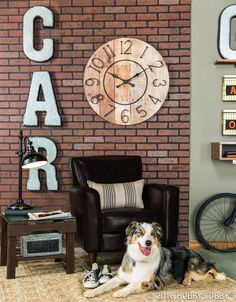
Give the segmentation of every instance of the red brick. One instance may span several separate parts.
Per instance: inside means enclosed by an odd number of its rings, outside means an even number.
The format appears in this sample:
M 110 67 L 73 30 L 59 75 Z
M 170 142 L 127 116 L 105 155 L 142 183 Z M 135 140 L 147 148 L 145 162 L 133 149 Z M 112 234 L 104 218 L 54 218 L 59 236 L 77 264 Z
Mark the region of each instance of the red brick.
M 122 28 L 126 27 L 126 26 L 125 22 L 114 21 L 112 22 L 105 22 L 105 27 L 108 28 Z
M 148 12 L 158 12 L 156 13 L 163 12 L 167 12 L 169 10 L 168 6 L 165 6 L 158 5 L 154 6 L 148 6 Z
M 99 28 L 103 28 L 104 25 L 103 22 L 97 22 L 87 21 L 83 23 L 84 28 L 97 28 L 95 29 Z
M 190 20 L 179 20 L 175 21 L 170 21 L 170 26 L 173 27 L 188 27 L 189 29 L 190 25 Z
M 121 13 L 125 13 L 125 7 L 119 6 L 108 7 L 110 6 L 106 7 L 105 8 L 105 13 L 111 13 L 116 14 Z
M 187 151 L 170 151 L 169 154 L 169 156 L 184 157 L 188 157 L 189 156 L 189 152 Z
M 8 7 L 8 1 L 6 1 L 2 0 L 0 3 L 0 8 L 4 7 Z
M 84 7 L 83 9 L 83 13 L 86 14 L 92 13 L 93 14 L 99 14 L 104 13 L 104 7 Z
M 137 133 L 138 137 L 139 135 L 142 136 L 148 136 L 146 137 L 152 136 L 156 136 L 157 134 L 157 130 L 155 129 L 145 129 L 143 130 L 138 130 Z
M 163 27 L 167 27 L 168 29 L 169 23 L 168 21 L 163 21 L 157 20 L 155 21 L 149 21 L 148 23 L 148 27 L 155 27 L 159 28 L 160 26 L 160 28 Z
M 181 5 L 177 6 L 174 6 L 176 7 L 170 6 L 169 10 L 171 11 L 169 12 L 190 12 L 191 10 L 191 6 L 189 5 Z M 187 0 L 188 2 L 190 1 L 188 0 Z M 190 17 L 189 18 L 190 20 Z
M 145 143 L 147 144 L 137 144 L 137 149 L 140 150 L 152 150 L 156 148 L 156 145 L 154 144 L 147 143 L 149 144 Z
M 63 0 L 51 0 L 50 3 L 51 6 L 61 6 L 65 7 L 66 6 L 71 6 L 72 2 L 72 0 L 65 0 L 67 1 Z
M 85 137 L 84 142 L 86 143 L 90 143 L 88 142 L 92 143 L 90 142 L 99 143 L 104 143 L 104 137 L 102 136 L 99 137 L 99 136 L 95 137 Z
M 9 30 L 12 29 L 17 29 L 18 28 L 18 24 L 17 23 L 13 23 L 7 22 L 9 23 L 1 23 L 1 29 Z
M 105 137 L 108 136 L 114 136 L 115 135 L 115 131 L 113 130 L 101 129 L 103 130 L 95 130 L 95 135 L 104 135 Z
M 165 5 L 166 4 L 172 6 L 170 5 L 175 5 L 175 8 L 178 3 L 179 5 L 179 0 L 159 0 L 159 5 Z
M 171 39 L 173 34 L 173 36 L 174 36 L 178 35 L 180 31 L 179 28 L 167 27 L 169 28 L 159 28 L 159 34 L 164 35 L 170 35 L 169 39 L 170 38 Z M 178 36 L 181 37 L 181 35 Z M 188 39 L 189 41 L 189 38 Z
M 11 38 L 13 37 L 9 38 L 1 38 L 0 40 L 0 44 L 17 44 L 18 43 L 18 39 L 16 38 Z M 2 57 L 2 52 L 1 55 Z
M 128 21 L 127 24 L 127 26 L 131 28 L 133 27 L 137 28 L 141 27 L 145 27 L 147 26 L 147 22 L 143 21 Z
M 116 5 L 117 5 L 127 6 L 136 5 L 136 0 L 128 0 L 130 1 L 124 0 L 116 0 Z
M 158 157 L 156 158 L 162 157 L 166 157 L 168 155 L 167 151 L 148 151 L 148 156 L 153 157 Z
M 93 1 L 91 0 L 73 0 L 73 6 L 92 6 L 93 5 Z
M 105 138 L 105 142 L 108 143 L 112 143 L 110 142 L 115 143 L 125 143 L 125 137 L 117 136 L 109 136 Z
M 18 13 L 18 9 L 14 8 L 1 8 L 0 11 L 0 15 L 6 16 L 13 15 L 17 15 Z
M 82 13 L 82 8 L 80 7 L 64 7 L 66 8 L 62 8 L 62 14 L 78 14 Z
M 75 149 L 80 150 L 85 150 L 94 149 L 94 145 L 93 144 L 89 144 L 87 143 L 83 144 L 79 143 L 80 144 L 74 144 L 74 149 L 77 150 Z
M 111 29 L 107 28 L 105 29 L 101 29 L 101 30 L 99 29 L 95 29 L 94 32 L 95 35 L 103 36 L 106 35 L 110 35 L 114 34 L 114 29 Z M 100 40 L 96 41 L 94 42 L 104 42 Z
M 164 179 L 168 178 L 166 179 L 170 178 L 172 179 L 173 178 L 178 178 L 178 173 L 176 172 L 167 172 L 161 171 L 163 172 L 158 172 L 158 178 L 166 178 Z
M 4 81 L 0 81 L 0 86 L 10 87 L 14 87 L 14 86 L 18 87 L 19 85 L 19 81 L 10 80 L 6 80 Z
M 188 19 L 188 21 L 191 17 L 191 13 L 190 12 L 188 13 L 181 13 L 181 19 Z
M 132 137 L 127 137 L 127 142 L 130 143 L 146 143 L 147 139 L 146 137 L 141 137 L 133 136 L 135 137 L 130 136 Z
M 137 28 L 137 33 L 140 35 L 144 34 L 145 35 L 157 35 L 158 33 L 158 29 L 156 28 Z M 167 39 L 168 41 L 168 37 L 166 37 Z
M 62 28 L 69 28 L 67 29 L 76 28 L 81 28 L 82 26 L 82 22 L 68 22 L 64 21 L 62 25 Z
M 158 14 L 159 21 L 160 20 L 175 20 L 179 19 L 179 14 L 177 13 L 162 13 Z
M 158 5 L 158 0 L 148 0 L 148 5 Z M 140 5 L 146 5 L 147 3 L 147 1 L 145 0 L 137 0 L 137 4 Z
M 147 12 L 147 7 L 145 6 L 129 6 L 131 7 L 127 7 L 126 12 L 129 13 L 143 13 Z
M 122 29 L 116 29 L 115 31 L 116 35 L 124 36 L 128 35 L 126 36 L 135 36 L 136 30 L 137 29 L 129 28 L 124 28 Z
M 114 6 L 115 2 L 115 0 L 94 0 L 94 5 L 97 6 Z
M 94 20 L 101 21 L 109 21 L 114 20 L 114 15 L 112 14 L 98 14 L 94 16 Z
M 168 137 L 160 136 L 150 136 L 152 137 L 148 137 L 148 142 L 151 143 L 164 143 L 168 141 Z

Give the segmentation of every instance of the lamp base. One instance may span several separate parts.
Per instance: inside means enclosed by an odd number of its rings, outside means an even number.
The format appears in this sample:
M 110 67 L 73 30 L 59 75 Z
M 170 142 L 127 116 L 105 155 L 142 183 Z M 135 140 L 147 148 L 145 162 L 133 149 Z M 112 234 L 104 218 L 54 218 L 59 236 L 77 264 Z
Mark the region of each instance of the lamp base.
M 8 209 L 16 210 L 20 210 L 18 211 L 23 210 L 31 209 L 34 207 L 30 204 L 25 203 L 22 199 L 18 199 L 15 203 L 10 205 L 9 207 L 8 205 Z

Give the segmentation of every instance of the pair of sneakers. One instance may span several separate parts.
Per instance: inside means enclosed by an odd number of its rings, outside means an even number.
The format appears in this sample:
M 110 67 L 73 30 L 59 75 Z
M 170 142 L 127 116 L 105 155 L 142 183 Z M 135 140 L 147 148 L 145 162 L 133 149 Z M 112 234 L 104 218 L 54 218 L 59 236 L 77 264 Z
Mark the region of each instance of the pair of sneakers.
M 97 263 L 93 263 L 92 265 L 92 269 L 90 271 L 86 270 L 84 271 L 83 286 L 86 288 L 96 288 L 99 284 L 103 284 L 113 278 L 113 276 L 110 269 L 108 265 L 104 265 L 102 269 L 102 270 L 99 268 Z

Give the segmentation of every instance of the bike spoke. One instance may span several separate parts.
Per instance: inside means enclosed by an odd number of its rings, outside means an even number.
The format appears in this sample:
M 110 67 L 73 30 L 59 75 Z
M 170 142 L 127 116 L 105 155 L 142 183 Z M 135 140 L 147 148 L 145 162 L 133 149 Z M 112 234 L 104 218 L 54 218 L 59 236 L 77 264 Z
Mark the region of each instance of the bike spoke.
M 208 211 L 208 215 L 210 214 L 211 216 L 212 217 L 206 215 L 205 213 L 205 215 L 207 218 L 212 219 L 213 218 L 218 221 L 218 217 L 213 216 L 212 213 L 209 213 Z
M 204 234 L 204 236 L 208 236 L 209 235 L 214 234 L 219 231 L 218 230 L 217 228 L 215 231 L 210 232 L 206 234 Z
M 220 206 L 220 202 L 215 202 L 215 207 L 213 206 L 211 207 L 213 211 L 214 209 L 216 212 L 216 208 L 217 209 L 220 216 L 222 217 L 224 215 L 223 212 L 222 208 Z
M 221 200 L 223 199 L 221 199 L 215 204 L 217 204 L 219 208 L 222 215 L 222 217 L 224 217 L 224 213 Z

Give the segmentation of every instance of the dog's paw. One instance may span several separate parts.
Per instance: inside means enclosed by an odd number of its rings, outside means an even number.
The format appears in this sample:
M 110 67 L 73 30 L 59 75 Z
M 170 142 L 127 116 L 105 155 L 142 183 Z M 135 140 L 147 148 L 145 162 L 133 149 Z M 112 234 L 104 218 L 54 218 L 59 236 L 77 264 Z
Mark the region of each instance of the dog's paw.
M 215 277 L 216 280 L 226 280 L 226 276 L 225 273 L 218 273 Z
M 157 290 L 161 289 L 161 286 L 159 285 L 155 282 L 142 282 L 141 287 L 142 289 L 147 290 Z
M 113 293 L 113 297 L 118 298 L 126 297 L 128 294 L 126 290 L 125 292 L 122 288 L 121 290 L 119 290 Z
M 184 281 L 181 283 L 185 286 L 190 286 L 191 284 L 192 283 L 188 281 Z
M 190 286 L 191 284 L 191 280 L 190 280 L 187 278 L 183 280 L 182 284 L 185 286 Z
M 84 292 L 83 295 L 83 296 L 87 298 L 91 298 L 96 296 L 96 292 L 95 294 L 93 290 L 88 290 Z

